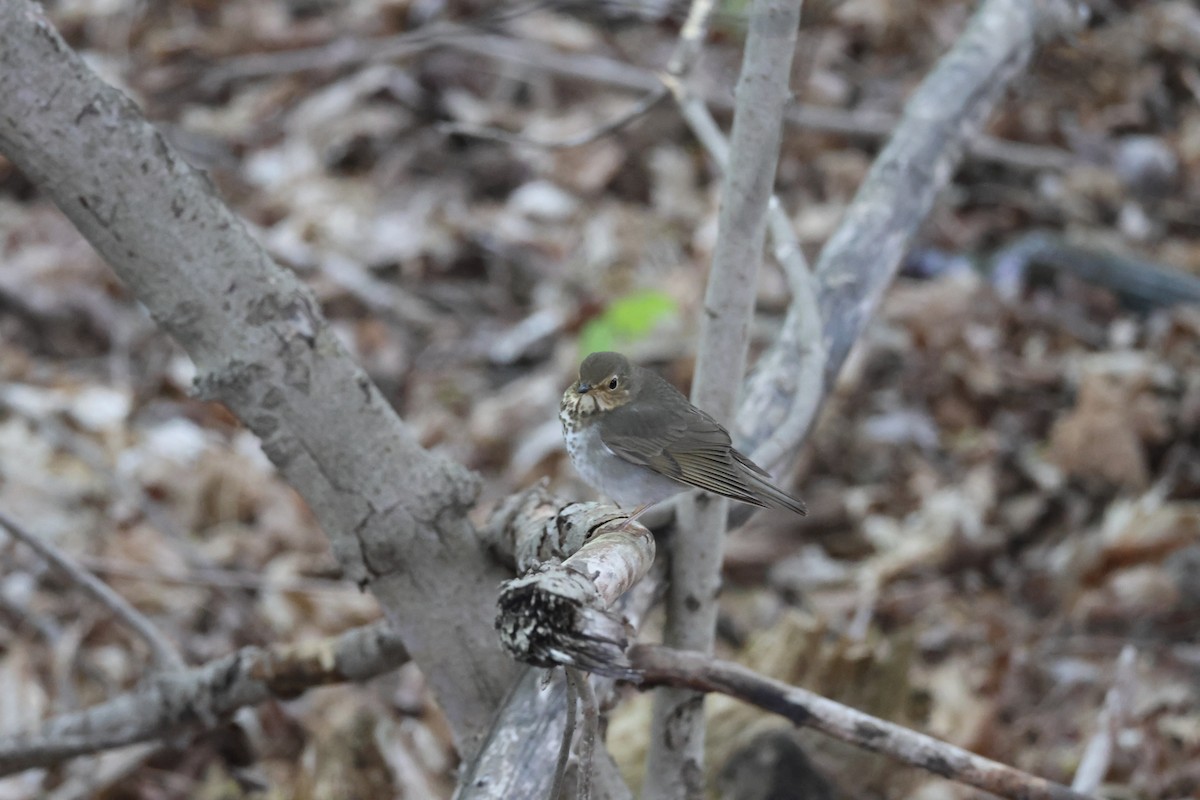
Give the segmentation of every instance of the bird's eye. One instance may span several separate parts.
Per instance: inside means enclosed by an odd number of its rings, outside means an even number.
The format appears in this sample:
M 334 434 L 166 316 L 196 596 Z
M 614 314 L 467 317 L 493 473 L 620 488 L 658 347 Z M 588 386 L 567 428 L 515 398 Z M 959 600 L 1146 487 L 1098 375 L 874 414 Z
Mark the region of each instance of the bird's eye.
M 613 377 L 608 384 L 608 388 L 611 390 L 615 390 L 618 386 L 618 381 L 617 377 Z

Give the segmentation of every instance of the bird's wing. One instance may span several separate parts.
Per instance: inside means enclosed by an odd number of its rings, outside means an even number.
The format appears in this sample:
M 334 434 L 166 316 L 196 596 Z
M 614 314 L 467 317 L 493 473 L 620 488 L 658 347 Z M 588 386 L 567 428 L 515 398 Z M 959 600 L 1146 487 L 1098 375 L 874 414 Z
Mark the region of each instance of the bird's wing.
M 765 477 L 767 473 L 732 448 L 729 433 L 707 413 L 693 407 L 681 413 L 680 409 L 661 410 L 633 403 L 608 412 L 610 420 L 601 436 L 603 443 L 618 457 L 688 485 L 765 508 L 767 503 L 755 496 L 744 467 Z

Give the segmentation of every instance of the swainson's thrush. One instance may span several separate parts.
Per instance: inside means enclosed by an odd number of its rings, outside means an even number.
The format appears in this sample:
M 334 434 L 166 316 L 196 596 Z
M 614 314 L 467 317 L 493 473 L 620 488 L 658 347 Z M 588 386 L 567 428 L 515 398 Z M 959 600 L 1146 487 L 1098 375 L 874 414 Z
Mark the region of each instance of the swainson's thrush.
M 559 414 L 567 450 L 573 464 L 585 481 L 623 507 L 633 508 L 631 521 L 651 505 L 693 487 L 761 507 L 789 510 L 802 515 L 807 513 L 804 502 L 774 486 L 768 473 L 732 446 L 728 431 L 655 372 L 630 363 L 624 355 L 612 352 L 597 352 L 586 357 L 580 366 L 579 377 L 563 394 Z

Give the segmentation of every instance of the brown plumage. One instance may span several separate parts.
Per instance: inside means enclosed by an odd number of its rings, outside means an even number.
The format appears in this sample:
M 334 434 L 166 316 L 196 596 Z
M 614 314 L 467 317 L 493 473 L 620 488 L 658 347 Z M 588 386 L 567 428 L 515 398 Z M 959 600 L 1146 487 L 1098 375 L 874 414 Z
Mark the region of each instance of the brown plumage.
M 692 486 L 756 506 L 806 513 L 804 502 L 773 485 L 769 474 L 732 446 L 728 432 L 708 414 L 691 404 L 686 397 L 656 373 L 633 364 L 620 353 L 602 352 L 589 355 L 580 366 L 579 380 L 565 391 L 560 416 L 571 459 L 584 479 L 623 506 L 638 506 L 640 510 Z

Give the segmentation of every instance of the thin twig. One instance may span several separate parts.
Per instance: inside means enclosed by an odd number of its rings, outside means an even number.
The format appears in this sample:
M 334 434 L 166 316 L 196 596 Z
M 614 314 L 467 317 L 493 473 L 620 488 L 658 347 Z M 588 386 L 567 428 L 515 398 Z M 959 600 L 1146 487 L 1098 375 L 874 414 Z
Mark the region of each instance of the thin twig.
M 564 53 L 543 42 L 494 34 L 465 34 L 443 39 L 436 44 L 487 58 L 535 67 L 550 73 L 638 92 L 650 92 L 661 86 L 661 77 L 650 70 L 602 56 L 588 53 Z M 785 120 L 789 126 L 868 141 L 879 141 L 888 137 L 900 121 L 899 117 L 885 112 L 869 109 L 846 109 L 792 104 L 785 112 Z M 1080 157 L 1059 148 L 979 136 L 966 145 L 968 156 L 977 161 L 1000 164 L 1025 171 L 1063 170 L 1079 163 Z M 731 93 L 712 91 L 704 93 L 702 100 L 711 108 L 727 112 L 735 106 Z
M 773 255 L 784 268 L 795 301 L 796 295 L 811 294 L 812 309 L 816 312 L 816 286 L 795 232 L 778 196 L 772 194 L 768 209 L 768 227 L 774 246 Z M 726 171 L 729 161 L 729 144 L 704 100 L 691 91 L 683 81 L 668 73 L 662 76 L 664 84 L 674 97 L 684 119 L 694 134 L 720 169 Z
M 436 47 L 450 47 L 494 59 L 533 66 L 549 72 L 649 94 L 661 89 L 660 81 L 652 71 L 597 55 L 564 53 L 543 42 L 481 32 L 486 23 L 499 23 L 502 17 L 467 24 L 439 23 L 413 31 L 374 39 L 339 39 L 311 47 L 252 54 L 226 60 L 200 77 L 202 88 L 212 91 L 233 80 L 283 76 L 307 71 L 336 69 L 412 56 Z M 793 105 L 786 110 L 785 119 L 790 126 L 873 141 L 888 138 L 899 120 L 893 114 L 869 109 L 843 109 L 817 106 Z M 1080 161 L 1073 153 L 1059 148 L 981 136 L 968 144 L 968 155 L 975 160 L 1001 164 L 1026 171 L 1065 170 Z M 703 98 L 708 105 L 727 111 L 734 107 L 731 95 L 714 93 Z
M 566 789 L 566 776 L 572 742 L 576 726 L 576 715 L 579 693 L 577 678 L 578 673 L 574 669 L 568 668 L 564 670 L 567 690 L 566 695 L 566 720 L 555 768 L 553 787 L 550 795 L 553 800 L 567 800 Z
M 133 631 L 147 644 L 157 667 L 162 670 L 175 670 L 185 668 L 185 663 L 175 646 L 149 619 L 111 588 L 81 566 L 56 546 L 34 534 L 5 513 L 0 511 L 0 526 L 7 530 L 13 537 L 28 546 L 91 597 L 109 609 L 113 615 Z
M 599 713 L 596 697 L 587 674 L 572 667 L 566 667 L 568 674 L 574 673 L 579 693 L 579 701 L 582 708 L 583 718 L 579 749 L 579 769 L 578 800 L 590 800 L 591 792 L 591 778 L 594 767 L 593 762 L 599 719 Z
M 806 690 L 762 676 L 743 666 L 696 653 L 639 644 L 630 650 L 630 659 L 641 675 L 642 687 L 667 686 L 686 687 L 697 692 L 719 692 L 787 718 L 797 725 L 812 728 L 839 740 L 882 754 L 901 762 L 927 770 L 937 775 L 1015 800 L 1089 800 L 1090 796 L 983 757 L 932 737 L 856 710 Z
M 729 144 L 703 100 L 689 91 L 683 82 L 668 73 L 662 76 L 665 85 L 671 92 L 683 116 L 693 133 L 712 159 L 723 172 L 727 171 L 729 163 Z
M 500 142 L 515 146 L 526 146 L 549 150 L 569 149 L 589 144 L 624 127 L 645 114 L 664 100 L 669 95 L 665 88 L 660 87 L 646 95 L 623 113 L 599 125 L 565 138 L 553 140 L 536 138 L 510 132 L 490 126 L 477 126 L 464 123 L 443 123 L 437 126 L 438 131 L 444 134 L 456 134 Z
M 1097 719 L 1097 730 L 1088 743 L 1080 760 L 1071 788 L 1082 793 L 1095 793 L 1108 771 L 1118 734 L 1126 722 L 1132 703 L 1131 695 L 1135 687 L 1135 671 L 1137 651 L 1133 645 L 1126 644 L 1118 657 L 1112 685 L 1106 693 L 1104 704 Z
M 93 556 L 82 556 L 78 560 L 81 565 L 94 572 L 131 580 L 198 586 L 202 587 L 244 589 L 256 591 L 288 592 L 314 594 L 358 594 L 359 590 L 347 581 L 316 578 L 268 578 L 259 573 L 210 567 L 198 567 L 185 572 L 167 571 L 143 564 L 134 565 L 108 558 Z
M 491 9 L 472 19 L 458 22 L 436 22 L 411 30 L 389 36 L 365 39 L 357 36 L 339 38 L 319 45 L 239 56 L 222 60 L 216 67 L 200 75 L 200 87 L 208 91 L 218 91 L 231 81 L 276 77 L 318 70 L 332 70 L 409 56 L 457 36 L 472 35 L 541 8 L 545 3 L 534 2 L 514 7 Z
M 449 47 L 495 59 L 529 65 L 554 73 L 653 95 L 662 88 L 659 79 L 649 70 L 596 55 L 564 53 L 542 42 L 480 32 L 480 25 L 441 23 L 414 31 L 376 39 L 340 39 L 312 47 L 255 54 L 227 60 L 200 77 L 202 87 L 212 91 L 233 80 L 279 76 L 314 70 L 334 69 L 412 56 L 436 47 Z M 899 121 L 893 114 L 869 109 L 844 109 L 816 106 L 792 105 L 784 115 L 789 126 L 874 141 L 888 137 Z M 1028 171 L 1064 170 L 1080 162 L 1073 153 L 1059 148 L 981 136 L 968 144 L 969 158 Z M 710 106 L 728 111 L 734 106 L 732 96 L 713 93 L 702 98 Z M 553 149 L 554 144 L 501 136 L 496 138 L 514 144 L 530 144 Z
M 769 228 L 775 248 L 775 258 L 784 266 L 793 293 L 787 316 L 795 322 L 782 331 L 772 352 L 776 356 L 785 352 L 791 362 L 783 365 L 771 358 L 762 358 L 756 366 L 756 374 L 775 375 L 786 384 L 789 395 L 783 419 L 778 422 L 766 440 L 759 442 L 752 452 L 752 459 L 774 473 L 783 470 L 804 439 L 821 403 L 824 392 L 823 378 L 827 356 L 827 349 L 822 333 L 823 322 L 817 280 L 804 259 L 793 227 L 777 198 L 773 196 L 768 217 Z M 737 418 L 739 422 L 761 411 L 748 393 L 739 408 Z M 763 394 L 752 397 L 761 402 Z
M 677 42 L 668 63 L 668 73 L 679 80 L 687 77 L 699 59 L 715 7 L 715 0 L 692 0 Z
M 802 439 L 821 401 L 826 350 L 821 334 L 822 326 L 817 283 L 804 255 L 791 222 L 778 197 L 773 194 L 768 205 L 768 230 L 772 238 L 774 259 L 783 267 L 792 293 L 791 312 L 798 323 L 781 334 L 781 338 L 792 340 L 786 352 L 795 357 L 787 369 L 774 371 L 787 376 L 790 389 L 786 416 L 775 426 L 771 436 L 754 449 L 751 458 L 773 472 L 782 469 Z M 664 83 L 674 96 L 682 115 L 694 134 L 722 170 L 728 169 L 729 145 L 704 101 L 673 76 L 665 75 Z M 756 419 L 761 410 L 754 404 L 743 403 L 737 419 Z M 771 396 L 771 404 L 780 404 L 779 398 Z
M 323 640 L 263 648 L 249 647 L 203 665 L 152 677 L 135 691 L 119 695 L 92 707 L 50 719 L 37 731 L 0 736 L 0 776 L 39 766 L 52 766 L 72 757 L 144 742 L 212 725 L 237 710 L 273 698 L 291 699 L 314 686 L 364 680 L 395 668 L 409 659 L 396 633 L 387 623 L 377 623 Z

